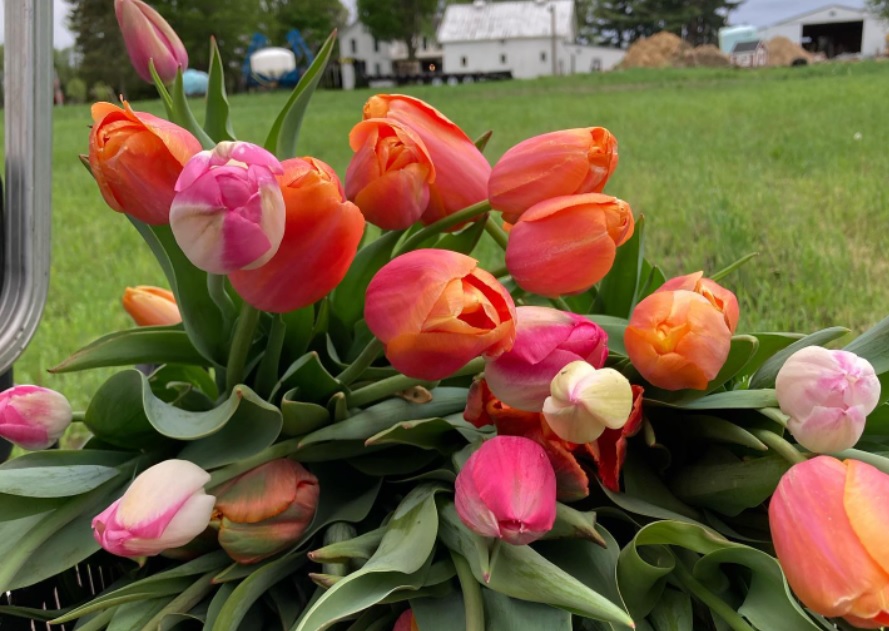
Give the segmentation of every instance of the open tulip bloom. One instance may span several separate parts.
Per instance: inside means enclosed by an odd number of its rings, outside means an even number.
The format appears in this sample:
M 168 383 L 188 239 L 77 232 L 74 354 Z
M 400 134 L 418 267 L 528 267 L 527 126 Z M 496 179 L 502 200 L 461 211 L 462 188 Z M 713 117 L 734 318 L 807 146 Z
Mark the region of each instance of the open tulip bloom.
M 43 386 L 18 385 L 0 394 L 0 437 L 19 446 L 0 472 L 0 619 L 35 618 L 72 628 L 330 629 L 570 631 L 576 629 L 827 631 L 836 623 L 870 629 L 889 624 L 889 408 L 884 387 L 889 373 L 889 318 L 856 337 L 837 326 L 809 334 L 752 331 L 744 314 L 754 289 L 730 274 L 739 265 L 714 252 L 723 269 L 662 271 L 645 246 L 646 220 L 630 207 L 639 199 L 632 180 L 622 182 L 628 202 L 613 196 L 609 180 L 618 165 L 618 139 L 593 114 L 564 131 L 541 125 L 533 138 L 512 138 L 496 119 L 456 119 L 412 95 L 372 94 L 344 128 L 326 128 L 325 142 L 352 152 L 331 164 L 303 152 L 299 126 L 320 123 L 308 101 L 335 47 L 330 37 L 266 134 L 235 140 L 224 85 L 226 63 L 212 45 L 205 115 L 193 116 L 178 76 L 187 63 L 184 48 L 162 16 L 140 0 L 115 1 L 130 59 L 144 78 L 151 57 L 169 120 L 109 102 L 96 104 L 84 143 L 100 197 L 82 209 L 86 221 L 104 211 L 124 214 L 157 259 L 166 279 L 153 288 L 132 277 L 119 316 L 129 326 L 71 352 L 51 373 L 111 368 L 90 401 L 66 398 Z M 473 140 L 491 126 L 505 151 L 485 155 Z M 63 435 L 72 423 L 83 445 Z M 81 272 L 84 285 L 103 267 Z

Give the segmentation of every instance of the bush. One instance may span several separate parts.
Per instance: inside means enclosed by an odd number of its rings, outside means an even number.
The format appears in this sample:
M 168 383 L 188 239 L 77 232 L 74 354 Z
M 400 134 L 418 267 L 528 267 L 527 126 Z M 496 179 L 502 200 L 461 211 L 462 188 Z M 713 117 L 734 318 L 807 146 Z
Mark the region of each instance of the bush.
M 74 77 L 65 84 L 65 95 L 69 102 L 76 103 L 84 103 L 87 99 L 87 86 L 85 81 L 78 77 Z
M 102 81 L 98 81 L 91 87 L 90 94 L 93 101 L 115 101 L 115 94 L 111 87 Z

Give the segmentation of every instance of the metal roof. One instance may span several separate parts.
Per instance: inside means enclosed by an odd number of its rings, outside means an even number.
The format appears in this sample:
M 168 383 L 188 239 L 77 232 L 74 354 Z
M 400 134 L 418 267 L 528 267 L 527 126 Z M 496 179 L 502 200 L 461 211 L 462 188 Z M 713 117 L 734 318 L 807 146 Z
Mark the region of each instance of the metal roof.
M 755 51 L 759 46 L 763 45 L 762 40 L 757 40 L 753 41 L 749 41 L 741 42 L 736 43 L 734 47 L 731 52 L 733 53 L 750 52 Z
M 553 25 L 551 7 L 555 9 L 555 36 L 562 39 L 573 37 L 574 7 L 574 0 L 538 0 L 495 2 L 491 3 L 477 0 L 472 4 L 453 4 L 448 6 L 437 33 L 437 38 L 440 43 L 528 38 L 546 38 L 553 37 Z

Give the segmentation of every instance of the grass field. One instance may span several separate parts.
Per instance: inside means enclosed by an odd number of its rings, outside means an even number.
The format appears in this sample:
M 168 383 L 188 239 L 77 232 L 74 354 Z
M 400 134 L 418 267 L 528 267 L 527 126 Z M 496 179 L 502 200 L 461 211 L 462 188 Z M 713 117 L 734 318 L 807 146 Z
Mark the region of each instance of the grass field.
M 493 161 L 514 143 L 532 135 L 560 128 L 605 125 L 619 138 L 621 163 L 606 192 L 625 198 L 648 222 L 648 254 L 669 276 L 704 269 L 712 272 L 752 251 L 760 255 L 725 281 L 739 295 L 742 311 L 740 330 L 811 330 L 840 323 L 861 331 L 889 313 L 886 252 L 889 247 L 889 159 L 886 108 L 889 103 L 889 62 L 793 69 L 641 71 L 519 82 L 405 89 L 437 106 L 474 137 L 491 128 L 495 132 L 486 152 Z M 97 371 L 80 375 L 50 376 L 45 370 L 99 335 L 130 325 L 119 304 L 125 285 L 164 283 L 162 275 L 126 219 L 108 209 L 76 155 L 87 150 L 88 107 L 72 106 L 54 110 L 53 263 L 49 300 L 40 331 L 16 367 L 16 381 L 44 384 L 65 392 L 80 409 L 108 373 Z M 308 111 L 300 151 L 328 161 L 343 175 L 350 155 L 346 137 L 370 91 L 319 93 Z M 261 142 L 286 94 L 238 95 L 232 99 L 234 127 L 240 139 Z M 136 108 L 161 113 L 158 102 L 136 104 Z

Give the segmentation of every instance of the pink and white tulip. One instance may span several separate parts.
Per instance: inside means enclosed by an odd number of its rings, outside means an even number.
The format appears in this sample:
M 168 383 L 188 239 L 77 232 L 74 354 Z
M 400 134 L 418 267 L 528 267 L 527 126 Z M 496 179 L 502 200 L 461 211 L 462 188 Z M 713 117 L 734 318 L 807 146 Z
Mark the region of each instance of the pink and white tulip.
M 542 411 L 544 400 L 550 395 L 550 383 L 562 368 L 573 361 L 583 360 L 600 369 L 608 356 L 607 335 L 603 329 L 583 316 L 546 307 L 530 306 L 516 307 L 517 326 L 515 342 L 512 349 L 494 358 L 486 358 L 485 378 L 490 389 L 496 397 L 511 407 L 528 411 Z
M 153 83 L 148 62 L 153 61 L 157 74 L 164 83 L 169 83 L 174 80 L 179 69 L 185 70 L 188 65 L 188 55 L 183 43 L 176 33 L 161 15 L 153 8 L 141 0 L 115 0 L 114 6 L 116 16 L 132 65 L 142 79 L 149 83 Z
M 0 437 L 28 450 L 39 450 L 48 448 L 60 438 L 72 421 L 72 409 L 68 401 L 62 394 L 47 388 L 31 385 L 18 385 L 0 393 Z
M 93 534 L 98 543 L 107 551 L 119 556 L 128 557 L 153 556 L 167 550 L 185 545 L 208 527 L 216 497 L 204 493 L 204 486 L 210 481 L 210 474 L 189 461 L 173 459 L 154 465 L 137 476 L 124 495 L 92 520 Z
M 550 428 L 561 438 L 569 442 L 581 444 L 595 441 L 608 429 L 620 429 L 626 424 L 633 407 L 633 393 L 631 384 L 622 374 L 611 368 L 598 369 L 583 361 L 575 361 L 564 367 L 551 382 L 551 396 L 546 399 L 543 406 L 543 415 Z
M 511 544 L 522 545 L 535 541 L 552 529 L 556 514 L 556 477 L 546 453 L 540 445 L 529 439 L 517 436 L 494 436 L 473 453 L 458 474 L 455 485 L 455 507 L 460 518 L 469 529 L 480 535 L 499 538 Z
M 873 367 L 868 361 L 850 352 L 813 346 L 801 349 L 787 359 L 776 377 L 776 396 L 782 411 L 789 416 L 788 430 L 801 445 L 815 453 L 829 453 L 851 448 L 856 444 L 864 431 L 866 418 L 878 405 L 881 388 Z
M 170 224 L 178 244 L 194 265 L 210 273 L 221 274 L 260 267 L 274 256 L 282 242 L 285 226 L 285 203 L 276 176 L 284 173 L 282 165 L 273 155 L 261 147 L 245 142 L 221 142 L 212 150 L 202 151 L 190 159 L 177 180 L 170 215 Z

